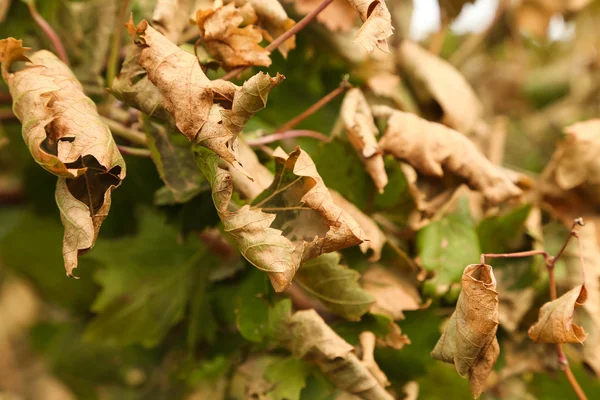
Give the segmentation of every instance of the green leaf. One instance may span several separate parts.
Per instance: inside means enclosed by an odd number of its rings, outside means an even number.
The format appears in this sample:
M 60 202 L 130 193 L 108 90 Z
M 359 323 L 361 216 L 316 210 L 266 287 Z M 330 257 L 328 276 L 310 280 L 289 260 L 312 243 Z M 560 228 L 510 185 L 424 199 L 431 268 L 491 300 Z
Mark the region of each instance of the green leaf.
M 213 262 L 204 249 L 199 240 L 191 238 L 180 245 L 176 230 L 166 225 L 160 216 L 145 209 L 141 213 L 141 223 L 139 233 L 135 236 L 112 240 L 99 240 L 92 257 L 106 267 L 97 274 L 96 279 L 103 289 L 92 306 L 92 310 L 98 314 L 87 327 L 85 337 L 89 340 L 103 342 L 112 342 L 125 345 L 139 342 L 145 346 L 154 346 L 163 340 L 169 329 L 183 318 L 185 307 L 194 284 L 193 273 L 196 268 L 209 268 Z
M 304 263 L 296 274 L 295 282 L 312 295 L 318 298 L 321 302 L 335 313 L 351 321 L 358 321 L 362 315 L 366 313 L 374 300 L 373 296 L 361 288 L 358 282 L 360 276 L 358 272 L 340 264 L 340 253 L 325 253 L 315 259 Z
M 268 366 L 265 371 L 265 378 L 273 384 L 274 388 L 269 394 L 273 400 L 299 400 L 302 391 L 306 386 L 306 379 L 311 374 L 312 367 L 303 360 L 290 357 L 290 358 L 275 361 Z
M 487 253 L 505 253 L 517 250 L 522 243 L 525 229 L 524 225 L 531 209 L 531 204 L 525 204 L 499 216 L 489 217 L 481 221 L 477 228 L 477 232 L 482 252 Z
M 479 262 L 481 252 L 476 230 L 468 208 L 468 203 L 466 199 L 461 199 L 456 210 L 437 221 L 433 222 L 420 230 L 417 234 L 416 242 L 420 259 L 424 268 L 436 274 L 432 282 L 436 285 L 438 293 L 446 291 L 451 284 L 460 282 L 464 268 L 468 265 Z

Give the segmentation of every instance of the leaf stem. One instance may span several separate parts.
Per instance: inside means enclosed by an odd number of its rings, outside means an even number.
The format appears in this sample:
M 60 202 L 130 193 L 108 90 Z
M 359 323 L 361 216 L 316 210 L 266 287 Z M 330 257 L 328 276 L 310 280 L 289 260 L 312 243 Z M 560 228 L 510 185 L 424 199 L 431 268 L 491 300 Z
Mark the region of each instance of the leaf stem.
M 252 147 L 256 147 L 278 141 L 283 140 L 299 137 L 309 137 L 317 139 L 321 141 L 325 142 L 329 141 L 329 137 L 322 134 L 318 132 L 310 130 L 288 130 L 290 131 L 276 133 L 268 135 L 255 139 L 246 139 L 247 144 Z
M 70 64 L 66 50 L 59 37 L 51 26 L 39 13 L 36 8 L 35 1 L 26 1 L 30 13 L 35 22 L 36 22 L 53 45 L 59 58 L 69 67 Z
M 321 12 L 330 4 L 334 1 L 332 0 L 323 0 L 317 7 L 291 28 L 285 32 L 267 46 L 265 49 L 271 52 L 288 39 L 303 29 Z M 220 79 L 224 80 L 229 80 L 240 74 L 242 72 L 249 67 L 245 66 L 243 67 L 239 67 L 230 71 Z
M 348 82 L 348 76 L 346 76 L 340 83 L 338 87 L 328 94 L 323 97 L 300 114 L 284 124 L 276 130 L 278 132 L 282 132 L 290 130 L 320 109 L 336 97 L 353 86 Z
M 118 18 L 116 22 L 112 38 L 111 49 L 107 65 L 106 78 L 106 83 L 107 87 L 111 87 L 113 79 L 115 78 L 120 56 L 122 35 L 122 30 L 124 26 L 124 22 L 129 5 L 130 0 L 121 0 L 120 5 Z
M 102 119 L 110 129 L 113 134 L 124 138 L 135 144 L 142 145 L 146 145 L 147 141 L 146 136 L 142 133 L 138 131 L 129 128 L 111 119 L 101 116 Z
M 117 145 L 118 148 L 122 155 L 128 155 L 140 157 L 149 158 L 151 157 L 151 151 L 148 149 L 138 148 L 127 146 L 121 145 Z

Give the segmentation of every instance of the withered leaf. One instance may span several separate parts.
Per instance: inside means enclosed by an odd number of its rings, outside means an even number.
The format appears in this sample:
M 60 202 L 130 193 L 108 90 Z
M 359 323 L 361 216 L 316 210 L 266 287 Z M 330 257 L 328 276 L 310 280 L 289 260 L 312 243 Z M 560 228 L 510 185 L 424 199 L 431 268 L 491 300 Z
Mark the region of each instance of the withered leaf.
M 353 88 L 348 91 L 342 104 L 341 113 L 341 117 L 349 140 L 358 153 L 367 171 L 373 180 L 380 193 L 382 193 L 388 182 L 388 178 L 385 169 L 382 153 L 378 145 L 376 137 L 379 132 L 373 121 L 373 117 L 368 104 L 361 90 L 357 88 Z
M 283 7 L 279 1 L 275 0 L 226 0 L 225 3 L 235 3 L 237 7 L 241 7 L 246 3 L 250 3 L 259 19 L 259 24 L 268 34 L 270 41 L 277 38 L 290 29 L 295 25 L 294 21 L 288 17 Z M 278 49 L 285 59 L 289 51 L 295 48 L 295 36 L 292 36 L 281 44 Z
M 460 133 L 440 124 L 430 122 L 420 118 L 416 115 L 395 110 L 385 106 L 377 106 L 372 109 L 376 116 L 387 118 L 387 128 L 384 137 L 380 140 L 379 144 L 383 151 L 399 159 L 407 162 L 422 174 L 441 178 L 450 173 L 461 178 L 473 189 L 480 191 L 489 204 L 495 205 L 519 196 L 521 191 L 500 168 L 491 163 L 484 155 L 480 153 L 473 143 Z
M 362 46 L 369 52 L 373 51 L 376 45 L 381 51 L 389 52 L 388 44 L 386 39 L 392 35 L 394 29 L 391 24 L 391 16 L 384 0 L 373 0 L 369 1 L 357 0 L 347 0 L 357 12 L 364 23 L 357 33 L 354 39 L 354 43 L 358 43 Z
M 367 254 L 370 250 L 372 252 L 367 259 L 371 262 L 378 261 L 381 257 L 382 249 L 388 239 L 372 218 L 363 213 L 360 209 L 336 191 L 330 189 L 329 191 L 336 205 L 337 205 L 349 214 L 359 225 L 366 235 L 366 240 L 359 246 L 363 254 Z
M 239 159 L 245 170 L 252 176 L 253 180 L 249 180 L 246 176 L 230 165 L 228 169 L 232 176 L 234 190 L 239 193 L 244 199 L 252 200 L 270 186 L 273 181 L 273 175 L 270 170 L 261 164 L 257 156 L 252 148 L 242 140 L 238 140 L 238 151 Z
M 296 274 L 295 281 L 310 294 L 316 297 L 333 312 L 351 321 L 358 321 L 362 315 L 368 311 L 375 298 L 362 289 L 358 283 L 360 276 L 358 272 L 340 264 L 340 255 L 334 251 L 333 253 L 323 254 L 316 258 L 303 263 Z
M 179 39 L 185 28 L 188 25 L 189 15 L 195 5 L 195 0 L 157 0 L 152 16 L 152 21 L 157 30 L 173 43 L 177 44 L 179 43 Z
M 230 82 L 221 80 L 210 81 L 203 72 L 195 56 L 179 48 L 151 27 L 143 19 L 136 28 L 131 20 L 126 24 L 134 42 L 141 50 L 139 65 L 145 69 L 151 82 L 157 87 L 163 97 L 163 103 L 174 118 L 176 127 L 192 142 L 209 148 L 226 161 L 244 171 L 237 159 L 234 149 L 237 136 L 254 113 L 264 108 L 270 90 L 285 78 L 281 75 L 272 78 L 268 74 L 260 73 L 251 78 L 239 87 Z
M 457 301 L 456 310 L 452 315 L 445 331 L 440 338 L 431 354 L 433 358 L 453 364 L 460 376 L 464 377 L 468 376 L 472 392 L 475 397 L 479 397 L 485 388 L 485 382 L 499 354 L 499 346 L 496 336 L 498 325 L 498 294 L 496 290 L 496 282 L 491 265 L 471 264 L 464 269 L 462 280 L 462 290 Z
M 277 171 L 273 184 L 255 199 L 252 206 L 246 205 L 234 211 L 228 210 L 233 190 L 231 174 L 218 166 L 218 157 L 199 148 L 198 162 L 204 174 L 211 184 L 215 206 L 224 225 L 224 230 L 230 233 L 234 238 L 242 255 L 256 267 L 267 272 L 276 291 L 283 291 L 288 287 L 301 263 L 325 253 L 360 244 L 363 240 L 364 234 L 356 222 L 334 203 L 309 156 L 299 148 L 288 155 L 280 149 L 275 150 L 275 160 L 277 164 Z
M 317 16 L 317 21 L 322 22 L 330 31 L 349 31 L 354 26 L 354 21 L 358 19 L 352 6 L 345 0 L 333 0 L 333 2 L 321 12 Z M 301 14 L 307 14 L 314 10 L 322 2 L 318 0 L 296 0 L 294 3 L 295 9 Z
M 43 50 L 34 53 L 27 58 L 24 53 L 27 49 L 22 47 L 22 41 L 10 38 L 0 41 L 0 59 L 2 63 L 2 74 L 9 87 L 13 100 L 13 109 L 23 127 L 23 138 L 35 160 L 47 170 L 59 177 L 56 190 L 56 199 L 65 229 L 63 253 L 67 275 L 71 276 L 78 263 L 78 256 L 93 247 L 100 227 L 109 212 L 111 191 L 125 178 L 125 165 L 109 130 L 100 117 L 93 101 L 84 95 L 81 85 L 66 65 L 50 52 Z M 10 72 L 11 64 L 16 61 L 28 61 L 24 69 L 14 73 Z
M 263 38 L 261 30 L 253 25 L 258 19 L 250 3 L 246 3 L 239 9 L 231 2 L 230 4 L 213 9 L 203 10 L 198 10 L 196 16 L 196 22 L 201 34 L 202 44 L 210 55 L 223 63 L 224 69 L 229 70 L 243 66 L 263 66 L 267 67 L 271 65 L 270 52 L 259 45 Z
M 289 319 L 286 330 L 282 335 L 281 339 L 284 345 L 297 357 L 301 357 L 316 364 L 330 381 L 340 389 L 353 394 L 363 399 L 393 400 L 393 396 L 388 393 L 381 384 L 355 354 L 353 346 L 348 343 L 338 336 L 314 310 L 307 310 L 294 313 Z
M 573 323 L 573 314 L 575 309 L 585 303 L 587 296 L 587 291 L 584 285 L 579 285 L 555 300 L 548 302 L 541 307 L 539 314 L 538 321 L 529 329 L 528 334 L 531 339 L 537 343 L 583 343 L 587 336 L 582 327 Z
M 417 44 L 408 40 L 403 40 L 399 48 L 398 59 L 403 75 L 411 84 L 414 88 L 415 93 L 422 105 L 431 105 L 437 103 L 443 112 L 442 122 L 466 135 L 478 134 L 483 130 L 482 123 L 483 106 L 472 87 L 456 68 L 444 60 L 422 48 Z
M 390 270 L 379 265 L 373 265 L 364 273 L 361 279 L 363 288 L 375 297 L 375 301 L 369 310 L 373 313 L 381 314 L 389 316 L 392 320 L 399 320 L 404 319 L 404 311 L 409 311 L 421 309 L 421 299 L 418 290 L 406 279 Z

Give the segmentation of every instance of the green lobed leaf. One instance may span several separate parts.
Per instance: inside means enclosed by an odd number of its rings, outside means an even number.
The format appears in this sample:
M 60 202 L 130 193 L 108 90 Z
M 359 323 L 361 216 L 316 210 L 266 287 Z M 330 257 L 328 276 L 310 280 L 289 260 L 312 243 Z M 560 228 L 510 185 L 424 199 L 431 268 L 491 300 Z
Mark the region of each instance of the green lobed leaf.
M 312 367 L 303 360 L 290 357 L 285 359 L 277 360 L 267 366 L 264 377 L 273 384 L 274 388 L 269 393 L 272 400 L 300 400 L 301 392 L 306 386 L 306 380 L 312 371 Z
M 482 252 L 487 253 L 504 253 L 517 250 L 522 241 L 525 229 L 524 225 L 531 209 L 531 204 L 524 204 L 502 215 L 489 217 L 481 221 L 477 229 L 477 233 Z

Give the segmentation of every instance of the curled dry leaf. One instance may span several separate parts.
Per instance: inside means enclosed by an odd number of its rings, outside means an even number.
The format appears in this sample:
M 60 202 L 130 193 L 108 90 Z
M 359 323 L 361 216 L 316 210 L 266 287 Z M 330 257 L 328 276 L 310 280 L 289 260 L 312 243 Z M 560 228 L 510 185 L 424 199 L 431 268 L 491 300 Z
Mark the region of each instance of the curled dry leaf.
M 345 0 L 334 0 L 330 5 L 317 15 L 317 21 L 322 22 L 330 31 L 350 31 L 354 25 L 354 21 L 357 20 L 356 14 L 352 6 Z M 319 0 L 295 0 L 294 3 L 295 9 L 301 14 L 307 14 L 316 8 L 322 2 Z
M 398 57 L 403 76 L 411 83 L 420 102 L 425 106 L 438 104 L 443 112 L 442 122 L 464 134 L 468 135 L 480 133 L 483 128 L 482 122 L 483 106 L 473 89 L 459 71 L 446 61 L 427 51 L 417 44 L 408 40 L 403 40 L 399 48 Z
M 373 265 L 364 273 L 361 280 L 363 288 L 373 296 L 375 300 L 370 310 L 373 313 L 381 314 L 389 316 L 392 320 L 400 320 L 405 318 L 403 312 L 421 309 L 421 299 L 418 290 L 407 280 L 401 276 L 379 265 Z
M 458 132 L 439 124 L 430 122 L 420 118 L 416 115 L 395 110 L 385 106 L 377 106 L 372 110 L 376 116 L 387 118 L 387 128 L 384 137 L 378 142 L 384 152 L 408 163 L 418 171 L 423 174 L 443 179 L 448 171 L 462 179 L 473 189 L 480 191 L 489 205 L 496 205 L 521 195 L 521 190 L 515 186 L 502 170 L 490 162 L 484 155 L 480 153 L 472 142 Z
M 499 355 L 499 346 L 496 336 L 498 325 L 498 294 L 496 290 L 496 280 L 493 274 L 492 267 L 488 265 L 472 264 L 465 268 L 462 278 L 462 289 L 457 302 L 456 309 L 451 317 L 446 330 L 442 335 L 431 354 L 434 359 L 454 364 L 459 375 L 463 377 L 468 376 L 472 392 L 475 397 L 479 397 L 485 388 L 486 380 Z
M 233 2 L 238 7 L 242 7 L 246 3 L 250 3 L 259 19 L 259 26 L 263 28 L 268 34 L 267 38 L 271 41 L 277 38 L 290 29 L 295 25 L 294 21 L 288 17 L 281 3 L 277 0 L 226 0 L 225 3 L 229 3 Z M 279 46 L 278 49 L 285 59 L 289 51 L 295 48 L 295 36 L 292 36 Z
M 193 143 L 200 144 L 212 150 L 223 159 L 243 171 L 234 151 L 236 138 L 252 115 L 264 107 L 270 90 L 284 79 L 281 74 L 271 78 L 268 74 L 260 73 L 251 78 L 239 87 L 230 82 L 221 80 L 210 81 L 203 72 L 195 56 L 179 48 L 151 27 L 143 19 L 136 28 L 130 19 L 127 26 L 134 43 L 141 48 L 138 64 L 146 70 L 149 79 L 158 89 L 163 97 L 163 105 L 172 115 L 179 130 Z
M 558 147 L 543 173 L 540 184 L 540 189 L 547 199 L 553 202 L 564 202 L 565 198 L 577 204 L 574 205 L 569 204 L 564 208 L 582 208 L 579 204 L 589 205 L 596 208 L 600 206 L 600 134 L 600 119 L 594 119 L 577 123 L 563 129 L 566 135 L 565 139 Z
M 287 155 L 279 148 L 274 152 L 277 169 L 275 178 L 271 186 L 255 199 L 253 206 L 247 205 L 233 211 L 228 210 L 233 190 L 231 175 L 226 170 L 219 168 L 217 158 L 212 154 L 200 153 L 198 163 L 212 186 L 214 202 L 225 229 L 233 236 L 242 255 L 256 267 L 267 272 L 276 291 L 283 291 L 288 287 L 301 263 L 319 255 L 362 243 L 364 234 L 357 223 L 344 211 L 335 204 L 310 158 L 304 151 L 298 149 Z
M 354 348 L 335 333 L 319 315 L 313 309 L 295 312 L 289 319 L 286 330 L 281 339 L 282 343 L 296 356 L 304 358 L 308 361 L 315 363 L 332 383 L 340 389 L 367 400 L 393 400 L 393 398 L 354 353 Z
M 360 89 L 354 88 L 348 91 L 344 99 L 341 110 L 341 117 L 349 140 L 358 153 L 367 171 L 373 180 L 380 193 L 382 193 L 388 182 L 388 178 L 385 169 L 383 157 L 382 153 L 377 143 L 376 135 L 378 135 L 378 130 L 374 123 L 372 114 L 366 99 Z
M 357 0 L 347 0 L 359 15 L 364 24 L 361 27 L 354 38 L 354 42 L 358 43 L 362 46 L 369 52 L 373 51 L 376 45 L 381 51 L 389 52 L 387 40 L 393 33 L 394 29 L 391 24 L 391 16 L 384 0 L 373 0 L 369 1 Z
M 125 175 L 125 165 L 109 130 L 100 117 L 93 101 L 84 95 L 81 85 L 66 65 L 50 52 L 42 50 L 27 57 L 21 41 L 10 38 L 0 41 L 0 59 L 2 63 L 2 74 L 9 87 L 13 100 L 13 109 L 23 127 L 23 138 L 35 160 L 47 170 L 59 177 L 56 189 L 56 198 L 65 230 L 63 245 L 63 253 L 67 275 L 71 276 L 78 263 L 78 256 L 93 247 L 101 225 L 109 210 L 112 190 L 120 184 Z M 10 72 L 11 64 L 16 61 L 27 61 L 25 68 L 15 73 Z
M 228 166 L 228 169 L 231 174 L 235 191 L 241 194 L 242 197 L 251 201 L 270 186 L 273 181 L 273 175 L 270 170 L 263 165 L 259 160 L 253 149 L 242 140 L 238 140 L 238 149 L 239 159 L 245 170 L 253 177 L 252 181 L 232 166 Z
M 239 10 L 234 3 L 207 10 L 198 10 L 196 14 L 196 23 L 200 31 L 203 46 L 211 56 L 218 60 L 222 61 L 224 69 L 228 70 L 244 66 L 263 66 L 267 67 L 271 65 L 270 52 L 259 45 L 263 38 L 261 30 L 253 25 L 258 18 L 250 3 L 245 3 Z
M 529 329 L 528 334 L 531 339 L 537 343 L 583 343 L 587 336 L 582 327 L 573 323 L 573 315 L 575 308 L 579 307 L 587 300 L 587 291 L 584 285 L 579 285 L 555 300 L 548 302 L 541 307 L 539 314 L 538 321 Z
M 337 205 L 349 214 L 359 225 L 365 233 L 367 239 L 359 246 L 363 254 L 367 254 L 371 249 L 371 253 L 368 259 L 371 262 L 375 262 L 380 259 L 382 249 L 387 240 L 385 235 L 372 218 L 366 215 L 357 207 L 337 192 L 330 189 L 329 191 L 336 205 Z
M 318 298 L 324 305 L 337 314 L 351 321 L 358 321 L 362 315 L 366 313 L 374 302 L 374 298 L 366 291 L 362 289 L 358 282 L 360 274 L 356 271 L 340 264 L 340 253 L 334 253 L 323 254 L 316 258 L 303 263 L 296 274 L 295 282 L 312 295 Z
M 195 5 L 195 0 L 157 0 L 152 16 L 152 22 L 157 31 L 162 34 L 173 43 L 178 44 L 181 35 L 188 24 L 189 15 Z

